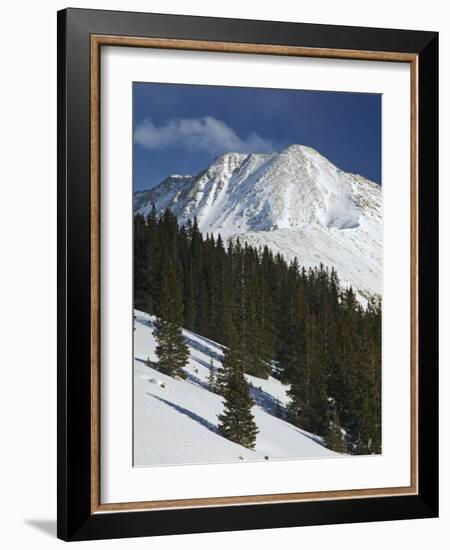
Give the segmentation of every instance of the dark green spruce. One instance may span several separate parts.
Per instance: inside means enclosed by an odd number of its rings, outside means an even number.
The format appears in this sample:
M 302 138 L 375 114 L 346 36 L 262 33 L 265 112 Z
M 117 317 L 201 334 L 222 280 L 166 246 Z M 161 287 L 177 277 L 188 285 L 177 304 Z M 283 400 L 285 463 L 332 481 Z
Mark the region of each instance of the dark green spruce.
M 168 259 L 163 270 L 163 276 L 160 293 L 158 299 L 157 315 L 154 333 L 157 342 L 157 346 L 155 351 L 158 358 L 158 363 L 157 367 L 161 372 L 171 376 L 186 377 L 183 367 L 186 365 L 189 355 L 189 351 L 184 339 L 182 332 L 183 316 L 183 307 L 181 287 L 181 282 L 176 267 L 173 262 Z
M 235 330 L 230 321 L 228 329 L 228 339 L 229 343 L 228 347 L 224 352 L 224 356 L 223 365 L 221 371 L 221 392 L 224 398 L 224 410 L 222 414 L 218 416 L 219 422 L 218 430 L 221 435 L 234 442 L 250 449 L 254 448 L 258 431 L 252 412 L 252 407 L 254 403 L 250 395 L 250 389 L 244 375 L 243 363 Z
M 330 417 L 325 438 L 325 441 L 328 448 L 335 451 L 339 453 L 346 453 L 346 448 L 345 437 L 344 437 L 338 415 L 334 410 Z

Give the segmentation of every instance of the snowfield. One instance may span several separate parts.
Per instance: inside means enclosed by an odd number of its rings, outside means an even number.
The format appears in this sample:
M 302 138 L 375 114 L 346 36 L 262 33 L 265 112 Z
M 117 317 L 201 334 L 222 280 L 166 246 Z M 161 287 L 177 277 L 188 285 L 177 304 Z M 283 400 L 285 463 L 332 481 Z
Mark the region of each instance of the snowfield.
M 152 333 L 154 317 L 135 309 L 134 352 L 134 466 L 189 464 L 196 463 L 221 463 L 226 462 L 342 456 L 322 446 L 321 438 L 300 429 L 274 416 L 277 398 L 282 407 L 288 402 L 287 390 L 290 388 L 271 377 L 266 381 L 246 374 L 255 404 L 253 411 L 259 431 L 254 451 L 249 450 L 222 437 L 217 431 L 218 415 L 223 411 L 223 398 L 207 389 L 211 358 L 217 370 L 223 357 L 223 347 L 219 344 L 187 330 L 182 331 L 191 352 L 186 370 L 187 380 L 178 380 L 160 373 L 147 362 L 157 362 L 155 353 L 156 343 Z
M 288 260 L 297 257 L 300 264 L 308 268 L 322 264 L 336 269 L 344 286 L 352 285 L 364 304 L 368 294 L 382 294 L 382 190 L 380 186 L 359 175 L 347 173 L 339 169 L 314 149 L 301 145 L 292 145 L 281 152 L 266 154 L 227 153 L 219 157 L 205 170 L 196 176 L 171 176 L 153 189 L 136 193 L 134 197 L 134 210 L 144 215 L 148 214 L 154 204 L 158 213 L 169 207 L 181 225 L 196 215 L 201 233 L 220 234 L 224 240 L 237 238 L 254 246 L 267 245 L 275 253 L 280 252 Z

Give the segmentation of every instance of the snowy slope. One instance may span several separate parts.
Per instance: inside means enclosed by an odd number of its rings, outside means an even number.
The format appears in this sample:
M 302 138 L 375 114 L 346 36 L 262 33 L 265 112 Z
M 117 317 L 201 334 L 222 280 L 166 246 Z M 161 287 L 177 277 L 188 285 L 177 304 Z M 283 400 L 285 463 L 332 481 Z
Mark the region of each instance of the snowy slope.
M 237 237 L 254 245 L 268 245 L 275 252 L 280 252 L 288 259 L 297 256 L 301 265 L 312 268 L 321 262 L 330 267 L 335 267 L 344 284 L 352 284 L 363 296 L 366 292 L 381 294 L 382 228 L 381 223 L 382 187 L 360 176 L 343 172 L 312 148 L 299 145 L 293 145 L 278 153 L 254 154 L 227 153 L 215 160 L 206 170 L 191 178 L 183 177 L 176 186 L 170 177 L 154 189 L 135 195 L 135 211 L 146 215 L 154 202 L 158 211 L 168 207 L 176 214 L 181 224 L 197 216 L 200 229 L 203 233 L 221 234 L 224 239 Z
M 147 214 L 150 212 L 152 203 L 154 203 L 159 212 L 164 210 L 173 203 L 177 201 L 180 194 L 182 194 L 184 189 L 188 189 L 194 178 L 189 175 L 171 175 L 155 188 L 145 191 L 139 191 L 134 193 L 133 202 L 134 211 L 141 211 Z
M 153 334 L 153 317 L 135 310 L 134 355 L 134 466 L 190 463 L 243 461 L 272 459 L 340 456 L 321 445 L 319 438 L 273 416 L 277 399 L 284 405 L 288 400 L 287 393 L 288 387 L 273 378 L 263 380 L 246 374 L 248 381 L 252 383 L 252 393 L 255 403 L 253 411 L 259 430 L 255 450 L 249 450 L 226 439 L 217 433 L 217 415 L 223 411 L 223 398 L 206 389 L 211 357 L 217 369 L 222 359 L 223 346 L 185 329 L 184 334 L 190 350 L 189 364 L 185 369 L 188 375 L 187 380 L 178 380 L 160 373 L 148 365 L 147 360 L 156 361 L 154 350 L 156 346 Z

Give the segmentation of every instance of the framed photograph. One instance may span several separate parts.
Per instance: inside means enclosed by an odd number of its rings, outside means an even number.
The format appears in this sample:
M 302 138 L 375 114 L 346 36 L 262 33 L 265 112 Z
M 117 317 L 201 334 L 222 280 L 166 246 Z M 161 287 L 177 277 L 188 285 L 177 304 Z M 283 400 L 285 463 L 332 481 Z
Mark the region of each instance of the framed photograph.
M 438 515 L 437 209 L 438 191 L 438 34 L 433 32 L 349 27 L 74 9 L 58 12 L 58 208 L 59 275 L 58 424 L 58 537 L 77 540 L 433 517 Z

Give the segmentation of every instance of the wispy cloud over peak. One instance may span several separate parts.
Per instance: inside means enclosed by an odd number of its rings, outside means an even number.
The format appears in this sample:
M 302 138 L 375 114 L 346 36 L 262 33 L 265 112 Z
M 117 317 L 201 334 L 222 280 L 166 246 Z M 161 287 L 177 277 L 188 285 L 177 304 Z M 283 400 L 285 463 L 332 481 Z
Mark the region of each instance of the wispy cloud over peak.
M 157 127 L 149 117 L 144 120 L 136 126 L 134 134 L 134 142 L 150 150 L 167 149 L 176 149 L 191 152 L 203 152 L 217 154 L 230 151 L 246 153 L 259 152 L 269 152 L 275 150 L 277 147 L 272 140 L 266 139 L 253 132 L 244 137 L 240 137 L 235 131 L 223 121 L 211 116 L 196 118 L 175 118 L 166 120 L 163 124 Z

